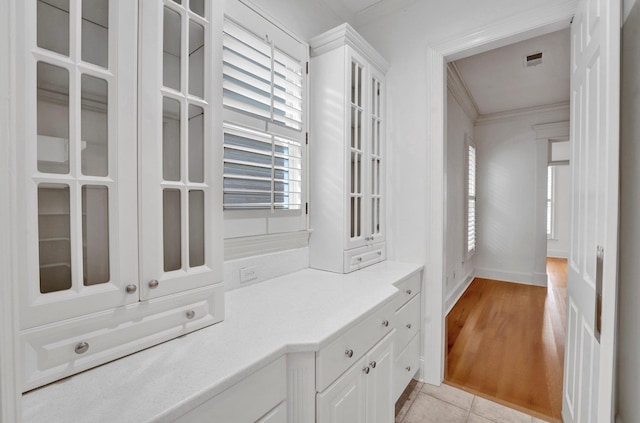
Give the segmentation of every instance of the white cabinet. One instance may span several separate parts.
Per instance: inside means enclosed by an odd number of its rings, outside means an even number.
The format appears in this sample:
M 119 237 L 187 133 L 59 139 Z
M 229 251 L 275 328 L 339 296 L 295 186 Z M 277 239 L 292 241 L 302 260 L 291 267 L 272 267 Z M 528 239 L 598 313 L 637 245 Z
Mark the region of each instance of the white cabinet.
M 394 403 L 392 399 L 392 360 L 393 334 L 389 334 L 325 390 L 317 395 L 317 423 L 389 423 L 393 421 L 394 413 Z
M 342 273 L 347 273 L 385 259 L 384 148 L 384 76 L 389 64 L 348 24 L 344 24 L 311 40 L 312 56 L 310 67 L 310 97 L 314 100 L 310 106 L 310 222 L 313 233 L 310 239 L 310 265 L 314 268 Z
M 23 365 L 21 387 L 25 391 L 221 320 L 224 316 L 222 276 L 221 193 L 220 87 L 220 48 L 221 14 L 210 0 L 172 1 L 88 0 L 30 0 L 16 3 L 16 92 L 17 164 L 16 199 L 21 237 L 17 242 L 20 338 Z

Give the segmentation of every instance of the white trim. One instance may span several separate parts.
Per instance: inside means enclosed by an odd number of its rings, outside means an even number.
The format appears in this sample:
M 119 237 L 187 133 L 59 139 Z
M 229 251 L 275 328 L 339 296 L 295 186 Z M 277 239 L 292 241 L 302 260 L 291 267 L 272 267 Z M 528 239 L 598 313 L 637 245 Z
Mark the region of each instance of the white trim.
M 567 250 L 548 250 L 547 253 L 547 257 L 568 259 L 569 255 L 569 251 Z
M 536 139 L 555 139 L 567 137 L 568 138 L 570 134 L 570 121 L 563 121 L 559 122 L 549 123 L 533 125 L 532 127 L 536 133 Z
M 470 91 L 468 86 L 462 76 L 458 67 L 455 62 L 449 62 L 447 65 L 447 88 L 463 110 L 469 119 L 474 122 L 479 118 L 479 110 L 477 104 Z
M 475 277 L 513 283 L 516 283 L 530 285 L 547 287 L 547 274 L 536 272 L 531 273 L 512 271 L 508 271 L 497 269 L 476 268 L 475 273 Z
M 429 146 L 429 156 L 427 162 L 430 172 L 428 231 L 428 250 L 426 268 L 431 269 L 427 273 L 425 290 L 431 293 L 425 299 L 425 310 L 429 311 L 424 321 L 425 332 L 423 378 L 427 383 L 439 385 L 444 377 L 444 356 L 446 344 L 444 338 L 444 307 L 445 297 L 444 244 L 446 191 L 444 182 L 445 142 L 446 81 L 444 71 L 446 55 L 448 61 L 454 60 L 514 42 L 555 31 L 567 27 L 576 9 L 577 0 L 566 0 L 546 4 L 472 31 L 454 37 L 426 48 L 427 76 L 427 127 L 429 128 L 426 141 Z
M 507 121 L 541 113 L 559 111 L 569 111 L 570 105 L 569 101 L 547 105 L 537 106 L 496 113 L 485 115 L 480 115 L 477 119 L 475 123 L 476 126 L 480 126 L 502 121 Z
M 384 73 L 389 69 L 389 63 L 352 27 L 348 23 L 344 23 L 310 40 L 309 45 L 311 48 L 311 58 L 320 55 L 328 51 L 348 45 L 367 61 L 371 63 Z
M 457 303 L 461 297 L 466 291 L 472 282 L 475 278 L 475 275 L 471 272 L 457 284 L 457 285 L 450 293 L 446 300 L 445 311 L 445 315 L 448 315 L 452 309 Z
M 231 260 L 258 255 L 299 248 L 307 247 L 311 231 L 304 231 L 292 232 L 237 238 L 224 239 L 224 256 L 225 260 Z
M 14 92 L 14 47 L 13 40 L 15 16 L 14 2 L 2 1 L 0 5 L 0 57 L 4 58 L 0 64 L 0 141 L 0 192 L 0 232 L 0 266 L 0 314 L 0 421 L 6 422 L 20 421 L 20 397 L 18 393 L 18 382 L 19 356 L 17 352 L 17 311 L 13 309 L 17 301 L 15 286 L 15 257 L 13 253 L 16 249 L 14 245 L 15 235 L 15 201 L 14 197 L 15 169 L 15 146 Z

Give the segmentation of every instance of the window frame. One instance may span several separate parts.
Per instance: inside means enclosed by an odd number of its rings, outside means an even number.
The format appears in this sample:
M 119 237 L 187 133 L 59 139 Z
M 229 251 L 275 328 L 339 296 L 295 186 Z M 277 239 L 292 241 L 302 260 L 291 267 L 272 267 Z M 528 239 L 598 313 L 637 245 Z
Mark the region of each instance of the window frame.
M 281 25 L 269 15 L 255 5 L 245 0 L 225 1 L 224 10 L 224 18 L 254 33 L 268 32 L 268 27 L 289 45 L 299 45 L 301 53 L 299 61 L 302 67 L 302 121 L 299 130 L 265 119 L 261 119 L 236 107 L 223 106 L 223 125 L 232 125 L 269 134 L 273 136 L 297 140 L 300 144 L 301 180 L 300 209 L 278 209 L 274 208 L 254 209 L 227 209 L 223 211 L 224 221 L 225 259 L 242 257 L 300 247 L 301 239 L 305 239 L 304 246 L 308 245 L 308 144 L 309 98 L 308 68 L 309 56 L 308 44 L 300 37 Z M 219 78 L 223 78 L 222 70 Z M 276 48 L 280 45 L 274 42 Z M 281 48 L 285 54 L 290 54 Z
M 547 177 L 546 214 L 547 241 L 555 239 L 556 208 L 556 174 L 557 170 L 555 165 L 547 165 Z
M 464 225 L 463 238 L 463 247 L 464 245 L 463 257 L 468 260 L 474 255 L 477 249 L 477 164 L 477 148 L 472 138 L 467 134 L 465 134 L 464 151 L 464 193 L 463 207 L 464 213 L 463 219 Z M 473 237 L 474 243 L 473 248 L 469 248 L 469 201 L 473 196 L 474 204 L 474 232 Z M 469 169 L 470 165 L 470 157 L 469 152 L 472 147 L 474 151 L 474 196 L 469 195 L 470 175 Z

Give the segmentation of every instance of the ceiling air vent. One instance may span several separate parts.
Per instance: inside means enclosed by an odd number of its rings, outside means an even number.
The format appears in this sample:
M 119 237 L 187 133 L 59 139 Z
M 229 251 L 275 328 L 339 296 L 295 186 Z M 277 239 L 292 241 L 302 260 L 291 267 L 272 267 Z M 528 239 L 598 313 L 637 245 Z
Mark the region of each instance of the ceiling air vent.
M 536 52 L 525 56 L 525 67 L 534 67 L 541 64 L 542 62 L 543 53 L 541 52 Z

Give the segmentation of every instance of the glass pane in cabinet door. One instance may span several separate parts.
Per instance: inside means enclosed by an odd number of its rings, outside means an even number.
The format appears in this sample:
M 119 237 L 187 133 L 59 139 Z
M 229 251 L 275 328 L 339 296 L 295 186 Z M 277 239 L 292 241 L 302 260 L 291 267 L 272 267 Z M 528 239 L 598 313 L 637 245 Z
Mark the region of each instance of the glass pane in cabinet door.
M 357 212 L 356 205 L 356 198 L 351 196 L 350 201 L 350 238 L 354 238 L 356 234 L 356 216 Z
M 69 38 L 70 34 L 69 19 L 69 0 L 37 0 L 37 46 L 41 48 L 59 53 L 69 57 Z
M 189 193 L 189 267 L 195 267 L 205 265 L 205 245 L 204 238 L 205 234 L 204 205 L 204 191 L 200 190 L 191 190 Z
M 204 28 L 200 25 L 191 21 L 189 23 L 189 93 L 204 99 L 204 55 L 205 51 L 204 44 Z
M 163 99 L 163 179 L 167 181 L 177 181 L 181 180 L 181 154 L 180 150 L 181 146 L 180 137 L 181 132 L 180 117 L 181 106 L 179 101 L 165 97 Z
M 108 282 L 110 278 L 109 239 L 109 213 L 108 188 L 104 186 L 82 186 L 82 229 L 83 251 L 83 282 L 85 286 L 89 286 Z
M 351 122 L 350 145 L 352 149 L 356 148 L 356 124 L 357 126 L 356 117 L 356 111 L 355 107 L 351 107 Z
M 352 104 L 356 104 L 356 85 L 357 83 L 356 78 L 357 72 L 356 68 L 357 66 L 355 62 L 351 62 L 351 102 Z
M 358 106 L 362 106 L 362 74 L 363 70 L 361 66 L 357 66 L 357 83 L 356 88 L 357 94 L 356 99 L 356 103 Z
M 109 23 L 109 0 L 82 0 L 82 30 L 81 53 L 83 61 L 103 67 L 108 69 Z
M 72 285 L 71 268 L 70 225 L 70 193 L 69 186 L 56 184 L 39 184 L 38 189 L 38 220 L 39 254 L 40 293 L 50 293 L 70 289 Z
M 164 257 L 164 271 L 166 272 L 180 269 L 182 267 L 181 248 L 181 196 L 180 190 L 174 189 L 163 189 L 163 235 Z
M 356 119 L 356 126 L 355 130 L 356 136 L 355 144 L 356 144 L 355 148 L 361 151 L 362 147 L 362 112 L 361 110 L 357 110 Z
M 85 175 L 96 176 L 108 176 L 108 86 L 105 80 L 84 74 L 81 78 L 81 112 L 82 172 Z
M 204 111 L 200 106 L 189 105 L 189 181 L 199 183 L 204 182 Z
M 38 62 L 37 67 L 37 146 L 38 170 L 44 173 L 69 174 L 69 73 L 67 69 L 42 62 Z
M 163 42 L 163 85 L 176 90 L 180 90 L 181 66 L 181 15 L 165 6 L 164 11 Z
M 189 5 L 191 11 L 203 17 L 205 16 L 205 4 L 204 0 L 190 0 Z

